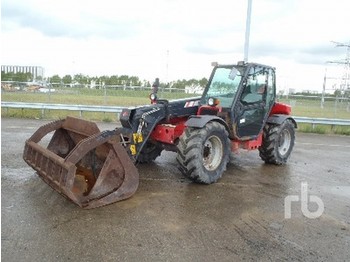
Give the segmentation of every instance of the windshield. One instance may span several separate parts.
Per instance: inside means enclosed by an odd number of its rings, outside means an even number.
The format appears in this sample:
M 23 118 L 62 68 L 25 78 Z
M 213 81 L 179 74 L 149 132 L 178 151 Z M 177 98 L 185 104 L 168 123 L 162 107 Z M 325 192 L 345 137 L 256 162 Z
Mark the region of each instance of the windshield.
M 210 97 L 219 99 L 221 107 L 231 107 L 232 104 L 242 78 L 242 72 L 243 74 L 242 68 L 236 67 L 231 68 L 218 67 L 215 71 L 214 75 L 210 83 L 209 87 L 207 91 L 204 95 L 202 99 L 202 104 L 207 104 L 208 100 Z

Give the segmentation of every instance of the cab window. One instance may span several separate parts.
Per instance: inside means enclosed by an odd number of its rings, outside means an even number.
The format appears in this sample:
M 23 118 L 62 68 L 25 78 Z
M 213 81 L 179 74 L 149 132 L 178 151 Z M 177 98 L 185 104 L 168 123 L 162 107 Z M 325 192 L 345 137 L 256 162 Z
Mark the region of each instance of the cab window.
M 264 69 L 265 68 L 259 66 L 255 66 L 250 69 L 247 79 L 246 84 L 242 93 L 241 100 L 242 104 L 252 104 L 260 102 L 262 102 L 266 96 L 268 79 L 268 71 Z

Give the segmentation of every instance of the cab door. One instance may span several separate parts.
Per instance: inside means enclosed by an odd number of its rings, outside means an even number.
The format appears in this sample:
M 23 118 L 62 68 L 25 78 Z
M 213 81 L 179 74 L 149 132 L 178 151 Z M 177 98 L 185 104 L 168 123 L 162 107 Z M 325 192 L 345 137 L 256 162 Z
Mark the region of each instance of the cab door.
M 253 137 L 259 135 L 267 119 L 275 98 L 275 77 L 274 70 L 271 68 L 255 65 L 250 68 L 246 80 L 243 85 L 243 89 L 237 102 L 235 110 L 236 132 L 237 136 L 242 139 Z

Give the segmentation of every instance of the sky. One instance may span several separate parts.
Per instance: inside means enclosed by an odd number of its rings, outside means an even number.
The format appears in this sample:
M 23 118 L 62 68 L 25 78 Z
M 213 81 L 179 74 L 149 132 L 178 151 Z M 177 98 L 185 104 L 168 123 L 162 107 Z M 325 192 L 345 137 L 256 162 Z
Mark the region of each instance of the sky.
M 35 65 L 44 67 L 46 78 L 58 73 L 62 77 L 67 74 L 73 75 L 81 73 L 90 76 L 113 75 L 129 75 L 152 81 L 158 76 L 163 83 L 179 79 L 194 79 L 208 78 L 212 68 L 210 63 L 215 61 L 224 64 L 233 64 L 243 59 L 247 9 L 247 0 L 222 0 L 210 1 L 188 0 L 143 0 L 115 1 L 64 0 L 56 1 L 34 0 L 1 0 L 1 65 Z M 345 60 L 347 50 L 343 47 L 337 47 L 332 41 L 350 44 L 349 16 L 350 4 L 349 0 L 318 1 L 314 0 L 253 0 L 251 20 L 249 53 L 248 60 L 276 67 L 278 89 L 315 90 L 321 92 L 325 71 L 328 77 L 339 77 L 343 71 L 343 67 L 326 62 Z M 333 88 L 337 83 L 333 81 L 327 81 L 327 89 Z

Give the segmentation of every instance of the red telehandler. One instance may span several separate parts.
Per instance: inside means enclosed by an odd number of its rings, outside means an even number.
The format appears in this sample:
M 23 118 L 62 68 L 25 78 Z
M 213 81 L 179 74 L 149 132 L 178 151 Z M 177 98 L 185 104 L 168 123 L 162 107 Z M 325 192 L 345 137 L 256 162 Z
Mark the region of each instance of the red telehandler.
M 156 94 L 150 94 L 151 104 L 133 108 L 124 109 L 120 115 L 121 128 L 101 132 L 95 123 L 71 117 L 52 122 L 39 128 L 26 142 L 23 156 L 25 161 L 36 170 L 39 176 L 53 188 L 83 208 L 94 208 L 125 199 L 133 195 L 138 188 L 139 176 L 135 163 L 150 162 L 159 156 L 164 149 L 177 152 L 177 160 L 182 174 L 197 183 L 210 184 L 216 182 L 223 174 L 229 161 L 230 152 L 240 149 L 259 150 L 260 157 L 265 163 L 280 165 L 286 163 L 294 146 L 296 122 L 291 116 L 291 107 L 276 101 L 275 68 L 260 64 L 239 62 L 235 65 L 215 65 L 203 94 L 199 97 L 170 101 L 157 98 Z M 41 141 L 44 136 L 53 132 L 51 140 L 46 147 Z

